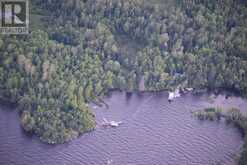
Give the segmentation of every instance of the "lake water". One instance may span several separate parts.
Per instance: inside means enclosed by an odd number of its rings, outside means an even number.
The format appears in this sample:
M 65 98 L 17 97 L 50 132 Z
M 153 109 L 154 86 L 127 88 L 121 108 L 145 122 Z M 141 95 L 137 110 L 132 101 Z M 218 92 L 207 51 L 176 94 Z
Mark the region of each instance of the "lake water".
M 27 136 L 21 129 L 17 111 L 11 111 L 8 107 L 0 106 L 0 165 L 108 165 L 193 165 L 211 165 L 220 162 L 225 165 L 230 165 L 234 164 L 234 155 L 239 152 L 243 140 L 238 130 L 232 126 L 219 122 L 198 121 L 195 117 L 192 117 L 191 112 L 200 109 L 211 106 L 236 107 L 240 108 L 243 113 L 246 113 L 247 101 L 240 98 L 234 97 L 227 99 L 222 95 L 215 98 L 209 97 L 209 95 L 195 96 L 189 94 L 177 99 L 172 103 L 167 102 L 167 92 L 137 94 L 127 95 L 123 92 L 114 92 L 104 100 L 109 106 L 109 110 L 104 107 L 98 107 L 94 105 L 90 105 L 95 113 L 98 125 L 95 131 L 84 135 L 77 139 L 67 144 L 53 146 L 42 143 L 35 136 L 31 137 Z M 103 128 L 101 125 L 103 118 L 116 121 L 122 121 L 123 123 L 120 127 L 114 128 Z

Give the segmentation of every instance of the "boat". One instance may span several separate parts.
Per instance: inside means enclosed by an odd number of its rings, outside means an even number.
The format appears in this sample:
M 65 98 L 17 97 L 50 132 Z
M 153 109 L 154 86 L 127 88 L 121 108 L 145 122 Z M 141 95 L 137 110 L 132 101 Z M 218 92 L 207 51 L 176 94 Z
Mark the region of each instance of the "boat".
M 102 126 L 108 127 L 107 126 L 115 127 L 119 127 L 122 123 L 122 121 L 117 122 L 115 121 L 109 121 L 104 118 L 102 124 Z
M 176 98 L 181 97 L 180 90 L 178 89 L 176 89 L 174 93 L 174 98 Z
M 172 101 L 176 98 L 181 97 L 180 91 L 181 90 L 177 89 L 173 92 L 169 92 L 168 101 L 171 102 Z
M 110 124 L 110 126 L 115 127 L 121 126 L 119 125 L 123 123 L 121 121 L 119 122 L 111 121 Z
M 168 100 L 169 102 L 173 101 L 175 97 L 174 96 L 174 92 L 169 92 Z
M 186 88 L 186 91 L 190 92 L 194 90 L 193 88 Z

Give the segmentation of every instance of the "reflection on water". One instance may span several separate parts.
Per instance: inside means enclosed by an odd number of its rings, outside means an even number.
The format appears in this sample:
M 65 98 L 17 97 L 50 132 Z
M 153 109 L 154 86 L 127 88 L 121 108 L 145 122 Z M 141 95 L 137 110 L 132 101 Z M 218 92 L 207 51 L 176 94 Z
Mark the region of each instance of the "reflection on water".
M 7 107 L 0 107 L 5 110 L 0 111 L 0 165 L 61 165 L 106 165 L 108 164 L 115 165 L 211 165 L 220 162 L 227 165 L 233 164 L 233 160 L 234 154 L 239 152 L 239 149 L 242 144 L 242 138 L 236 129 L 223 123 L 211 122 L 201 122 L 191 116 L 191 111 L 195 111 L 202 108 L 214 105 L 228 107 L 234 106 L 243 109 L 247 105 L 246 101 L 239 98 L 232 97 L 226 100 L 222 95 L 212 99 L 209 95 L 196 96 L 186 95 L 176 100 L 170 104 L 167 100 L 167 93 L 162 93 L 153 94 L 149 93 L 139 94 L 134 94 L 126 96 L 124 92 L 114 92 L 104 100 L 109 104 L 109 109 L 92 105 L 92 107 L 96 115 L 98 125 L 95 131 L 84 135 L 70 143 L 62 145 L 52 146 L 41 143 L 36 137 L 30 137 L 23 133 L 19 125 L 19 118 L 16 111 L 9 111 Z M 123 121 L 122 126 L 115 128 L 104 128 L 99 125 L 104 119 L 118 121 Z

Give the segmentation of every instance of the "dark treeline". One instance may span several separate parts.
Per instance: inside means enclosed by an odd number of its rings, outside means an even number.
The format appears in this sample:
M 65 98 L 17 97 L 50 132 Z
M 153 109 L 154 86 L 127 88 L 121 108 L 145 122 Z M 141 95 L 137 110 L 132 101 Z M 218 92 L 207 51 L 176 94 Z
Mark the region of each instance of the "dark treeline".
M 198 3 L 201 1 L 165 1 L 159 2 L 163 5 L 154 5 L 143 0 L 35 0 L 31 2 L 32 12 L 42 13 L 47 16 L 42 22 L 45 28 L 32 30 L 28 36 L 1 36 L 0 45 L 0 96 L 17 103 L 22 114 L 22 124 L 25 130 L 36 134 L 43 140 L 50 143 L 62 143 L 76 137 L 86 131 L 92 130 L 95 126 L 95 120 L 87 105 L 91 101 L 96 101 L 110 89 L 137 90 L 142 86 L 142 90 L 151 91 L 156 91 L 178 87 L 209 88 L 224 88 L 237 91 L 243 95 L 247 93 L 247 44 L 246 40 L 247 34 L 247 6 L 240 1 L 228 0 L 223 4 L 219 1 L 205 1 L 209 3 Z M 122 50 L 123 45 L 116 39 L 120 36 L 124 36 L 139 48 L 131 53 Z

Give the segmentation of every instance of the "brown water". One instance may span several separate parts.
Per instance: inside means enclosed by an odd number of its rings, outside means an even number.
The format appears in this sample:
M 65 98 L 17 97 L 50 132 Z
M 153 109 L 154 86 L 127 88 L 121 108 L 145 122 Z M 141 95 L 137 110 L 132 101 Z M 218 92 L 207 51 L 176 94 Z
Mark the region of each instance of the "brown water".
M 212 99 L 208 95 L 198 96 L 186 95 L 178 99 L 171 104 L 167 102 L 167 93 L 163 93 L 151 94 L 152 93 L 126 95 L 120 92 L 115 92 L 104 100 L 109 104 L 109 109 L 98 107 L 91 105 L 96 115 L 98 125 L 95 131 L 84 135 L 70 143 L 56 146 L 52 146 L 42 143 L 35 137 L 28 137 L 21 129 L 19 123 L 19 117 L 16 111 L 12 111 L 5 107 L 0 107 L 0 148 L 0 165 L 105 165 L 109 164 L 114 165 L 211 165 L 220 162 L 225 165 L 234 164 L 233 156 L 238 153 L 243 141 L 241 136 L 237 129 L 222 122 L 202 122 L 191 116 L 191 111 L 193 111 L 214 105 L 229 107 L 233 106 L 238 107 L 245 112 L 244 108 L 247 107 L 247 101 L 242 99 L 233 97 L 227 100 L 222 96 Z M 102 128 L 100 125 L 104 117 L 109 120 L 123 121 L 123 124 L 117 128 Z

